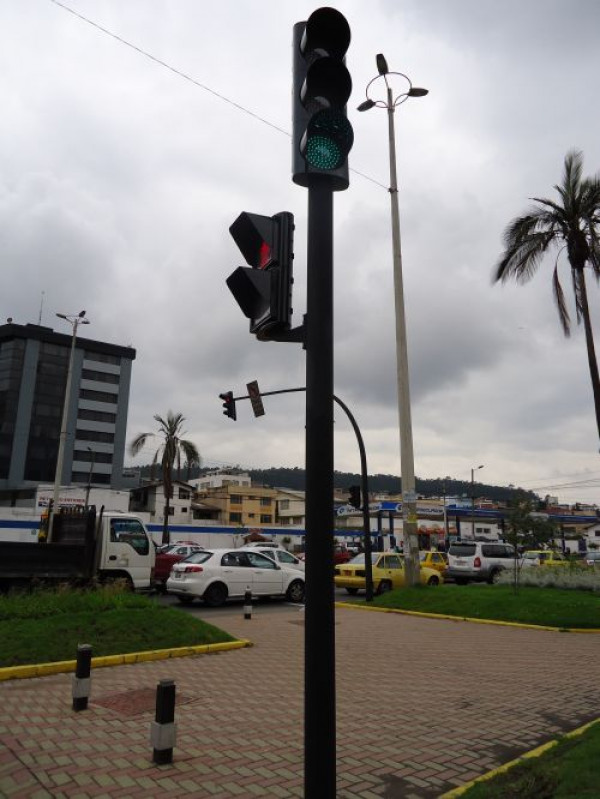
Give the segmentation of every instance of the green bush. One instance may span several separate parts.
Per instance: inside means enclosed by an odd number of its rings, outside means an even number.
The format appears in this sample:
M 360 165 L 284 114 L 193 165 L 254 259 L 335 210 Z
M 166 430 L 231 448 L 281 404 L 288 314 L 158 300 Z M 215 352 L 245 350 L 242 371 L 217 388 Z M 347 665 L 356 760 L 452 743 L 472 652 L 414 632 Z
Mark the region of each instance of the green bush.
M 571 562 L 568 567 L 562 566 L 547 566 L 522 568 L 518 570 L 518 586 L 528 587 L 553 588 L 568 590 L 600 591 L 600 571 L 583 565 L 579 562 Z M 514 584 L 514 568 L 508 568 L 501 573 L 499 580 L 501 584 Z

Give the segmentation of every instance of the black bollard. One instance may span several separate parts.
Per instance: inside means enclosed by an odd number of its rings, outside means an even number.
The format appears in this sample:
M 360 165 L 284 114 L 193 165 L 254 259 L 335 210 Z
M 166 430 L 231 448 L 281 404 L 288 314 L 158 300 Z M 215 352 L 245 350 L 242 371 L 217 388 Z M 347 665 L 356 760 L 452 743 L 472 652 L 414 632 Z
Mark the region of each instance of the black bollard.
M 250 590 L 246 590 L 244 597 L 244 619 L 249 621 L 252 617 L 252 594 Z
M 72 709 L 77 712 L 88 708 L 88 701 L 91 689 L 91 668 L 92 646 L 85 644 L 77 647 L 76 669 L 75 674 L 72 679 Z
M 173 759 L 173 749 L 176 737 L 176 725 L 174 720 L 175 706 L 175 682 L 171 680 L 162 680 L 157 684 L 155 721 L 151 723 L 150 741 L 153 746 L 153 762 L 160 765 L 171 763 Z

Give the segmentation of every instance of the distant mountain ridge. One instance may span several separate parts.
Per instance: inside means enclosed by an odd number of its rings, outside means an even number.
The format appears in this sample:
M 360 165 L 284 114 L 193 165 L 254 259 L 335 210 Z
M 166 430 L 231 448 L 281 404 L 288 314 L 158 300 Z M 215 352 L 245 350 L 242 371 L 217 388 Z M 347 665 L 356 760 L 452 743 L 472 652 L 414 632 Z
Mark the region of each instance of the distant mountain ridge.
M 305 490 L 305 469 L 297 467 L 272 467 L 265 469 L 242 469 L 237 467 L 230 470 L 249 474 L 253 482 L 272 487 Z M 416 492 L 424 497 L 459 496 L 471 497 L 471 481 L 439 478 L 427 479 L 416 477 Z M 489 485 L 478 481 L 475 485 L 475 497 L 484 497 L 497 502 L 506 502 L 517 499 L 526 498 L 536 501 L 540 499 L 536 493 L 519 488 Z M 392 494 L 401 494 L 401 477 L 388 474 L 368 475 L 369 492 L 386 492 Z M 359 474 L 334 471 L 334 487 L 342 491 L 353 485 L 360 485 L 361 478 Z M 190 471 L 189 478 L 186 469 L 181 470 L 181 479 L 193 481 L 215 469 L 194 467 Z M 150 465 L 141 467 L 142 477 L 148 478 L 150 474 Z

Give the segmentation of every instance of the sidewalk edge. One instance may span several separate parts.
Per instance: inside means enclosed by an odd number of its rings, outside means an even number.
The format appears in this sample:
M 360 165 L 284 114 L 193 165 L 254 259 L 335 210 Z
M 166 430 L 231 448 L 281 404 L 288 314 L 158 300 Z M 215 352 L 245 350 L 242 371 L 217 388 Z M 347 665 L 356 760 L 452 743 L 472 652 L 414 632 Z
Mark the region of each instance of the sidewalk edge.
M 504 773 L 526 760 L 536 758 L 542 755 L 559 744 L 561 740 L 580 736 L 593 726 L 600 722 L 600 718 L 591 721 L 572 731 L 564 734 L 560 739 L 554 739 L 545 743 L 526 753 L 468 782 L 441 795 L 438 799 L 455 799 L 463 794 L 476 784 L 488 781 L 500 774 Z
M 152 650 L 116 655 L 103 656 L 92 658 L 92 668 L 99 668 L 195 655 L 219 652 L 253 646 L 252 642 L 247 639 L 239 639 L 234 641 L 221 643 L 198 645 L 166 649 Z M 0 668 L 0 682 L 12 679 L 23 679 L 75 671 L 76 661 L 71 660 L 39 664 L 16 666 Z

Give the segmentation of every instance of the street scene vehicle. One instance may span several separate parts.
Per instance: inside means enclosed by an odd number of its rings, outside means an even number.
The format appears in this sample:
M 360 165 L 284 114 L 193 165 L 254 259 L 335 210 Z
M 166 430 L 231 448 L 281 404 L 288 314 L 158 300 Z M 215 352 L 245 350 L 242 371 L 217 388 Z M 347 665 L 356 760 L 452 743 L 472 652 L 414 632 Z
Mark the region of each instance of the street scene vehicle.
M 345 546 L 341 545 L 334 545 L 334 564 L 348 563 L 351 559 L 351 554 Z
M 303 602 L 305 590 L 304 574 L 298 570 L 277 564 L 273 559 L 251 549 L 213 549 L 193 554 L 185 560 L 175 564 L 167 581 L 167 591 L 177 596 L 182 603 L 188 604 L 197 598 L 202 599 L 208 605 L 214 607 L 224 604 L 229 598 L 243 598 L 248 590 L 255 597 L 283 597 L 292 602 Z
M 84 584 L 96 579 L 102 582 L 123 580 L 133 589 L 149 589 L 155 561 L 155 549 L 141 519 L 133 515 L 121 513 L 104 513 L 102 508 L 97 515 L 96 509 L 64 508 L 55 515 L 50 542 L 0 542 L 0 589 L 5 590 L 14 587 L 29 585 L 34 580 L 44 583 L 70 582 Z
M 551 550 L 526 550 L 522 556 L 522 567 L 553 566 L 561 567 L 568 566 L 569 562 L 565 555 Z
M 405 585 L 404 558 L 396 552 L 374 552 L 371 557 L 374 593 L 380 594 Z M 335 586 L 345 588 L 348 594 L 355 595 L 360 590 L 366 590 L 365 554 L 361 553 L 347 563 L 336 566 L 334 578 Z M 443 577 L 439 572 L 427 567 L 421 567 L 420 572 L 420 584 L 433 586 L 443 583 Z
M 202 546 L 191 544 L 175 544 L 161 552 L 157 551 L 155 561 L 153 584 L 160 590 L 166 590 L 166 583 L 174 564 L 190 556 L 190 555 L 204 550 Z
M 584 562 L 589 566 L 594 567 L 600 567 L 600 551 L 590 551 L 585 554 L 584 558 Z
M 443 575 L 446 574 L 448 566 L 448 557 L 446 553 L 434 551 L 421 551 L 419 554 L 420 563 L 421 567 L 426 567 L 431 568 Z
M 492 543 L 473 541 L 460 541 L 452 543 L 448 552 L 449 565 L 446 576 L 460 585 L 466 584 L 470 581 L 496 583 L 500 573 L 504 569 L 509 568 L 514 564 L 515 550 L 511 544 L 503 543 Z
M 283 548 L 273 547 L 264 548 L 254 547 L 249 551 L 256 551 L 272 559 L 277 563 L 282 566 L 296 569 L 303 572 L 305 571 L 305 563 Z M 241 552 L 246 548 L 240 548 Z

